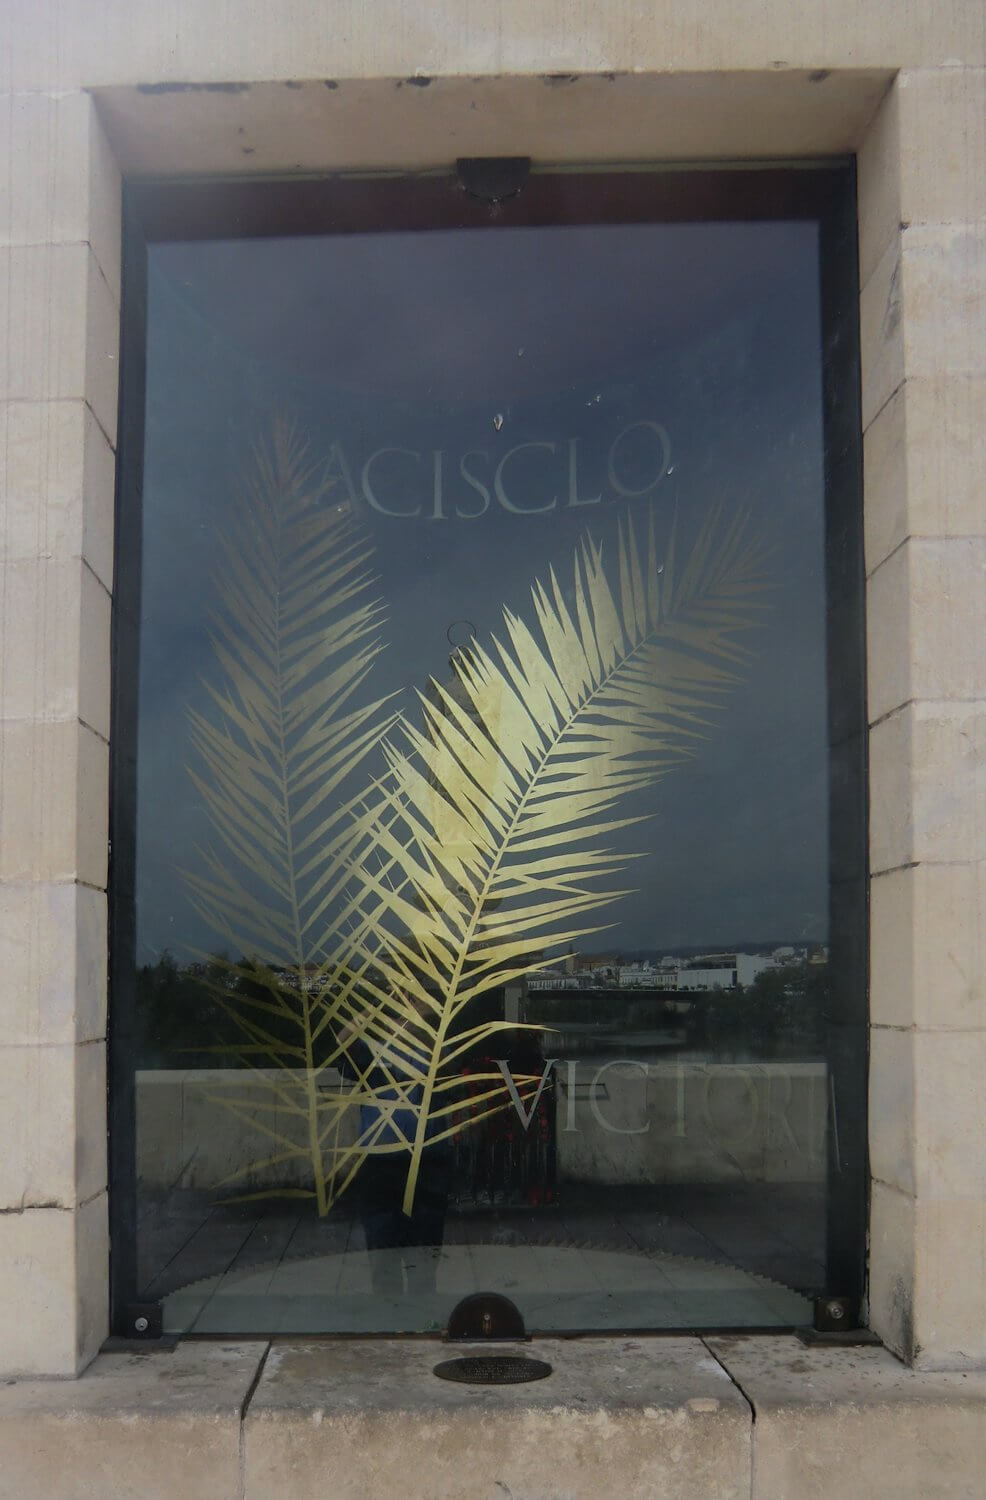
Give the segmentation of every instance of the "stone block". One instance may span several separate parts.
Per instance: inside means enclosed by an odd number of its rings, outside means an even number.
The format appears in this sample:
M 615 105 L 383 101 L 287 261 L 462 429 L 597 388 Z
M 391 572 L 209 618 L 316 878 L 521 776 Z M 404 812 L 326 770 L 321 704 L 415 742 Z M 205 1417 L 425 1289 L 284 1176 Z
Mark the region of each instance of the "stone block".
M 868 1121 L 871 1173 L 873 1178 L 912 1195 L 915 1185 L 915 1156 L 919 1148 L 916 1138 L 916 1118 L 914 1032 L 873 1026 L 870 1033 L 869 1107 Z
M 77 716 L 104 739 L 108 739 L 110 724 L 110 652 L 111 600 L 106 589 L 80 557 L 66 562 L 43 559 L 27 559 L 5 565 L 3 572 L 3 593 L 0 605 L 0 692 L 3 719 L 41 722 Z
M 901 234 L 904 363 L 907 375 L 935 379 L 950 375 L 986 377 L 986 222 L 975 224 L 951 224 L 908 227 Z
M 857 155 L 857 181 L 860 284 L 865 286 L 888 247 L 899 235 L 902 217 L 901 203 L 900 86 L 901 76 L 899 73 L 889 87 L 860 145 Z
M 596 1339 L 590 1349 L 576 1341 L 539 1340 L 535 1346 L 495 1350 L 532 1354 L 553 1364 L 553 1375 L 537 1384 L 475 1387 L 438 1380 L 431 1371 L 438 1361 L 476 1349 L 443 1346 L 439 1341 L 377 1341 L 272 1347 L 245 1421 L 245 1500 L 312 1500 L 325 1494 L 328 1482 L 335 1500 L 362 1500 L 366 1496 L 400 1495 L 405 1500 L 458 1500 L 466 1493 L 478 1500 L 596 1497 L 608 1493 L 690 1500 L 697 1495 L 717 1500 L 747 1499 L 750 1482 L 750 1422 L 746 1402 L 697 1338 L 669 1338 L 660 1340 Z
M 968 537 L 943 539 L 909 538 L 870 576 L 867 587 L 867 655 L 868 710 L 871 723 L 910 700 L 973 700 L 986 698 L 986 658 L 981 647 L 986 635 L 986 538 Z
M 958 376 L 984 378 L 986 369 L 986 223 L 973 225 L 953 224 L 907 228 L 890 240 L 860 292 L 860 322 L 863 428 L 867 429 L 907 376 L 936 380 Z
M 986 1068 L 986 1031 L 960 1032 L 911 1033 L 913 1049 L 916 1123 L 915 1138 L 915 1190 L 919 1202 L 969 1200 L 986 1203 L 986 1155 L 982 1149 L 986 1134 L 986 1094 L 982 1082 Z
M 0 964 L 5 980 L 0 992 L 0 1040 L 9 1047 L 84 1042 L 104 1037 L 106 1024 L 107 910 L 105 893 L 67 880 L 61 883 L 0 883 Z
M 982 1457 L 986 1428 L 986 1373 L 924 1373 L 905 1368 L 884 1348 L 807 1349 L 792 1337 L 710 1338 L 710 1346 L 749 1399 L 756 1413 L 752 1500 L 773 1500 L 794 1496 L 804 1500 L 976 1500 L 982 1491 Z
M 0 1263 L 5 1271 L 0 1281 L 0 1371 L 9 1376 L 36 1374 L 74 1376 L 91 1361 L 107 1334 L 108 1245 L 106 1196 L 103 1192 L 74 1210 L 43 1206 L 0 1215 Z M 4 1481 L 11 1473 L 9 1440 L 6 1430 L 0 1442 L 4 1457 Z M 12 1494 L 32 1494 L 31 1485 L 10 1488 Z M 3 1396 L 16 1387 L 0 1387 Z
M 122 179 L 120 169 L 107 137 L 94 96 L 87 91 L 86 96 L 90 105 L 88 123 L 88 240 L 114 301 L 119 305 L 122 289 Z
M 183 1344 L 172 1353 L 102 1354 L 76 1382 L 21 1381 L 0 1388 L 0 1445 L 4 1454 L 4 1480 L 11 1496 L 48 1495 L 54 1500 L 170 1500 L 239 1500 L 241 1489 L 239 1454 L 239 1418 L 265 1350 L 263 1343 Z
M 870 1186 L 868 1293 L 869 1325 L 890 1350 L 909 1361 L 914 1354 L 914 1342 L 916 1246 L 915 1242 L 916 1204 L 912 1196 L 875 1179 Z
M 82 556 L 108 591 L 112 593 L 114 574 L 114 557 L 116 462 L 115 454 L 105 434 L 86 405 L 84 412 L 83 525 Z
M 982 1370 L 986 1363 L 986 1205 L 984 1198 L 915 1198 L 875 1180 L 871 1190 L 869 1302 L 870 1325 L 888 1346 L 920 1369 Z
M 90 243 L 111 289 L 120 287 L 121 202 L 120 177 L 89 92 L 68 93 L 22 92 L 0 96 L 0 158 L 9 164 L 9 171 L 0 182 L 0 245 L 23 245 Z
M 982 170 L 986 154 L 986 68 L 931 67 L 902 71 L 897 81 L 900 116 L 901 217 L 906 224 L 986 222 L 986 175 Z
M 871 948 L 870 989 L 872 1022 L 877 1025 L 972 1030 L 986 1025 L 986 864 L 918 865 L 876 876 L 870 887 Z
M 64 244 L 0 247 L 0 328 L 6 331 L 7 359 L 0 367 L 0 401 L 85 399 L 111 444 L 115 444 L 118 378 L 119 312 L 115 298 L 88 244 Z
M 92 256 L 87 245 L 80 243 L 53 245 L 43 244 L 0 248 L 0 326 L 6 330 L 8 356 L 0 376 L 0 400 L 41 400 L 85 397 L 86 333 L 86 302 Z
M 916 696 L 912 690 L 914 634 L 909 542 L 904 542 L 866 581 L 867 716 L 872 724 Z
M 78 879 L 98 889 L 105 889 L 107 882 L 109 821 L 109 745 L 88 727 L 80 725 L 78 739 L 78 766 L 76 790 L 77 820 L 76 858 Z
M 908 378 L 875 419 L 864 436 L 864 511 L 867 569 L 871 574 L 906 537 L 969 537 L 983 534 L 982 475 L 986 470 L 986 378 L 951 376 L 933 380 Z
M 0 729 L 0 880 L 24 882 L 35 878 L 74 879 L 77 873 L 77 789 L 80 727 L 74 719 L 42 725 L 26 721 L 5 721 Z
M 802 10 L 780 0 L 740 0 L 712 16 L 696 5 L 658 3 L 645 9 L 573 9 L 565 0 L 540 0 L 536 8 L 509 0 L 491 10 L 472 0 L 429 5 L 380 0 L 371 13 L 356 0 L 338 0 L 330 23 L 317 4 L 294 5 L 290 25 L 276 24 L 268 11 L 245 7 L 231 13 L 185 0 L 164 12 L 147 0 L 115 0 L 95 10 L 84 0 L 15 0 L 0 79 L 26 90 L 192 79 L 200 81 L 395 78 L 507 73 L 546 74 L 633 70 L 810 69 L 816 73 L 815 89 L 823 89 L 830 69 L 981 64 L 986 60 L 986 38 L 979 6 L 961 1 L 936 9 L 912 0 L 885 7 L 835 0 Z
M 864 548 L 866 572 L 870 574 L 912 533 L 908 486 L 914 454 L 907 446 L 906 400 L 910 397 L 911 385 L 904 382 L 888 400 L 866 429 L 863 439 Z
M 93 415 L 82 400 L 69 401 L 5 403 L 0 410 L 0 462 L 3 484 L 0 496 L 0 529 L 6 562 L 43 558 L 63 561 L 82 556 L 109 590 L 113 573 L 114 454 Z
M 986 469 L 986 377 L 951 375 L 934 379 L 908 378 L 905 387 L 907 451 L 907 499 L 909 531 L 912 535 L 935 537 L 981 536 L 986 528 L 982 495 L 982 476 Z
M 119 382 L 120 313 L 118 285 L 111 287 L 91 252 L 87 263 L 88 279 L 86 303 L 86 361 L 84 394 L 87 402 L 112 447 L 116 447 Z
M 79 628 L 82 561 L 57 562 L 38 559 L 6 564 L 3 570 L 3 596 L 0 611 L 0 697 L 3 720 L 56 720 L 78 715 L 79 674 Z
M 106 1187 L 106 1056 L 104 1043 L 98 1041 L 76 1046 L 0 1046 L 0 1134 L 5 1146 L 0 1158 L 0 1211 L 45 1206 L 71 1209 Z
M 107 741 L 110 733 L 111 698 L 111 597 L 106 587 L 85 563 L 81 571 L 78 709 L 80 720 Z
M 697 72 L 659 69 L 649 73 L 627 72 L 615 77 L 595 71 L 559 86 L 536 74 L 433 77 L 426 91 L 385 77 L 362 78 L 328 91 L 318 76 L 291 82 L 254 82 L 247 90 L 165 89 L 150 94 L 120 87 L 100 90 L 99 104 L 121 165 L 130 176 L 283 172 L 285 162 L 302 173 L 351 169 L 418 169 L 449 161 L 448 141 L 454 138 L 458 154 L 531 155 L 535 160 L 556 163 L 741 159 L 763 160 L 775 155 L 781 137 L 790 156 L 844 155 L 856 149 L 887 85 L 887 70 L 854 69 L 827 75 L 821 88 L 810 70 Z
M 108 817 L 108 746 L 104 740 L 74 719 L 43 723 L 7 720 L 0 725 L 0 880 L 13 882 L 79 880 L 100 889 L 106 885 Z
M 975 863 L 985 855 L 983 830 L 986 826 L 986 705 L 973 703 L 916 703 L 902 707 L 874 726 L 870 733 L 870 868 L 874 874 L 916 862 Z
M 860 354 L 862 389 L 862 425 L 865 432 L 902 383 L 905 371 L 902 323 L 902 294 L 899 239 L 895 236 L 887 245 L 860 291 Z
M 979 1199 L 946 1200 L 940 1197 L 916 1202 L 913 1219 L 915 1278 L 913 1309 L 913 1360 L 917 1368 L 932 1370 L 982 1370 L 986 1365 L 986 1201 Z
M 860 274 L 865 283 L 886 248 L 903 225 L 986 222 L 986 176 L 981 168 L 986 155 L 986 69 L 948 67 L 905 69 L 898 74 L 867 133 L 858 156 L 859 190 Z

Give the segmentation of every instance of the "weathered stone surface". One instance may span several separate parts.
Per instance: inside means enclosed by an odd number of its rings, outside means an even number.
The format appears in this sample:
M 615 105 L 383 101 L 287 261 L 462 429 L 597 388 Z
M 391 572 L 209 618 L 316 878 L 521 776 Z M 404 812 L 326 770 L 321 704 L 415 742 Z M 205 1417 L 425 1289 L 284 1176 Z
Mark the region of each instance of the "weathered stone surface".
M 986 825 L 986 704 L 954 701 L 939 703 L 918 702 L 904 706 L 876 724 L 870 732 L 870 864 L 874 874 L 924 860 L 945 863 L 974 863 L 983 857 L 982 830 Z
M 875 1025 L 973 1031 L 986 1027 L 986 862 L 962 864 L 918 865 L 880 875 L 871 882 L 871 1018 Z
M 272 1348 L 245 1423 L 246 1500 L 360 1499 L 397 1494 L 404 1500 L 491 1500 L 573 1500 L 609 1494 L 670 1500 L 745 1500 L 749 1493 L 750 1414 L 743 1397 L 696 1338 L 538 1341 L 512 1351 L 532 1353 L 554 1365 L 552 1377 L 529 1385 L 486 1387 L 458 1385 L 434 1377 L 433 1365 L 455 1354 L 477 1351 L 429 1341 L 372 1341 Z
M 0 87 L 12 73 L 21 89 L 64 88 L 120 82 L 392 77 L 493 73 L 571 74 L 579 71 L 807 69 L 820 73 L 812 87 L 824 88 L 827 69 L 975 64 L 986 62 L 986 25 L 979 0 L 954 0 L 935 8 L 920 0 L 860 5 L 857 0 L 820 0 L 814 5 L 792 5 L 789 0 L 733 0 L 710 10 L 664 0 L 641 7 L 633 0 L 616 0 L 604 8 L 584 0 L 498 0 L 493 5 L 476 0 L 378 0 L 371 8 L 357 0 L 338 0 L 330 14 L 314 0 L 297 0 L 285 17 L 260 4 L 239 4 L 234 11 L 181 0 L 165 9 L 149 0 L 105 0 L 98 8 L 83 0 L 7 0 L 9 41 L 0 69 Z
M 113 550 L 114 455 L 100 427 L 82 399 L 58 401 L 16 401 L 0 404 L 0 528 L 5 564 L 43 558 L 60 562 L 83 556 L 107 589 L 112 586 Z
M 0 179 L 0 244 L 90 243 L 110 287 L 119 286 L 120 270 L 121 212 L 120 174 L 107 143 L 90 93 L 81 91 L 68 93 L 18 92 L 0 97 L 0 159 L 9 164 L 9 175 Z
M 983 531 L 982 475 L 986 468 L 986 378 L 956 375 L 935 379 L 908 378 L 867 429 L 864 440 L 864 475 L 866 556 L 867 572 L 872 573 L 908 536 L 972 538 Z
M 105 893 L 70 881 L 48 882 L 0 883 L 0 963 L 5 980 L 0 992 L 0 1035 L 7 1046 L 84 1042 L 105 1036 L 106 1027 L 107 906 Z
M 0 1211 L 40 1202 L 71 1209 L 106 1187 L 106 1052 L 101 1040 L 81 1045 L 0 1047 L 0 1137 L 5 1145 L 0 1157 Z
M 709 1339 L 711 1347 L 751 1401 L 755 1412 L 752 1500 L 905 1500 L 979 1500 L 983 1492 L 982 1465 L 986 1444 L 986 1373 L 929 1374 L 906 1369 L 885 1350 L 877 1348 L 823 1350 L 807 1348 L 791 1337 L 723 1338 Z
M 319 77 L 286 90 L 283 83 L 259 82 L 237 91 L 163 89 L 150 94 L 130 88 L 100 89 L 100 107 L 123 169 L 131 173 L 241 173 L 283 169 L 285 160 L 308 172 L 358 167 L 419 168 L 450 160 L 449 141 L 454 140 L 456 154 L 530 155 L 543 162 L 763 159 L 776 155 L 776 141 L 783 136 L 791 155 L 839 154 L 855 149 L 888 83 L 888 73 L 860 69 L 827 76 L 821 87 L 808 70 L 709 73 L 671 72 L 663 64 L 651 72 L 606 73 L 549 82 L 539 75 L 434 77 L 426 89 L 403 86 L 403 80 L 367 76 L 327 91 Z
M 986 659 L 981 647 L 986 634 L 986 592 L 981 583 L 986 574 L 986 538 L 970 536 L 952 539 L 911 538 L 900 546 L 870 577 L 867 592 L 869 718 L 873 722 L 909 700 L 980 699 L 986 697 Z
M 905 69 L 897 76 L 868 131 L 858 158 L 860 203 L 860 276 L 865 282 L 890 240 L 898 234 L 901 224 L 970 223 L 986 219 L 986 176 L 981 168 L 986 149 L 986 69 L 949 67 Z
M 915 1068 L 913 1031 L 886 1027 L 873 1027 L 870 1037 L 869 1117 L 870 1166 L 873 1177 L 910 1194 L 914 1194 L 915 1172 Z
M 85 398 L 111 443 L 115 443 L 119 357 L 119 312 L 116 300 L 118 288 L 111 289 L 89 245 L 76 243 L 0 247 L 0 327 L 6 331 L 8 357 L 0 367 L 0 400 L 38 401 Z
M 52 881 L 78 879 L 98 889 L 106 885 L 108 812 L 108 746 L 105 740 L 74 718 L 51 722 L 5 721 L 0 728 L 0 880 L 27 882 L 33 879 Z
M 887 1346 L 903 1359 L 911 1361 L 914 1350 L 916 1231 L 916 1204 L 912 1195 L 875 1179 L 870 1186 L 870 1271 L 868 1291 L 870 1326 Z
M 4 1330 L 0 1353 L 0 1375 L 76 1375 L 90 1363 L 107 1334 L 108 1285 L 106 1271 L 108 1260 L 107 1198 L 104 1191 L 74 1209 L 42 1205 L 0 1213 L 0 1329 Z M 0 1434 L 0 1453 L 6 1461 L 5 1438 Z
M 3 599 L 0 608 L 0 683 L 3 687 L 3 718 L 39 721 L 78 717 L 101 736 L 108 739 L 110 711 L 110 597 L 104 585 L 80 558 L 62 562 L 44 559 L 30 559 L 6 564 L 3 570 Z
M 44 1496 L 59 1500 L 238 1500 L 241 1493 L 239 1446 L 240 1415 L 265 1350 L 262 1343 L 182 1345 L 172 1353 L 101 1354 L 77 1382 L 18 1381 L 0 1385 L 0 1491 L 13 1500 Z
M 907 1356 L 922 1370 L 986 1370 L 986 1279 L 982 1273 L 986 1258 L 986 1197 L 956 1199 L 934 1198 L 916 1201 L 913 1218 L 915 1273 L 911 1305 L 911 1343 Z

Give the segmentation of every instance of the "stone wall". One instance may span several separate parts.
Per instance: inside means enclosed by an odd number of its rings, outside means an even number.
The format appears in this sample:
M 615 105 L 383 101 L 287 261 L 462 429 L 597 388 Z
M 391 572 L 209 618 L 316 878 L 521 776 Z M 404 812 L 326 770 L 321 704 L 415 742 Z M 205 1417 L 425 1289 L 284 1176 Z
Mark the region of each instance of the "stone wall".
M 3 521 L 0 761 L 0 919 L 4 976 L 0 1013 L 0 1370 L 74 1374 L 92 1358 L 108 1328 L 104 1071 L 110 591 L 120 268 L 120 171 L 309 170 L 372 164 L 441 164 L 458 155 L 521 152 L 543 160 L 598 161 L 783 157 L 859 151 L 860 233 L 872 817 L 871 1318 L 888 1345 L 921 1364 L 949 1367 L 986 1361 L 986 1230 L 984 920 L 986 656 L 983 652 L 986 426 L 986 11 L 980 0 L 738 0 L 712 8 L 695 0 L 590 4 L 583 0 L 294 0 L 277 8 L 249 1 L 7 0 L 0 60 L 0 320 L 7 354 L 0 370 Z

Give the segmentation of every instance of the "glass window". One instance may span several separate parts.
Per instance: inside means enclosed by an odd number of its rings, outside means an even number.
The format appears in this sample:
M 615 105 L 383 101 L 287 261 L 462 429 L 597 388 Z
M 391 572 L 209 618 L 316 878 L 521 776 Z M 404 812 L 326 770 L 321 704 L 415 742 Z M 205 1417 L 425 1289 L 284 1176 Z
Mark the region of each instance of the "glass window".
M 807 173 L 534 176 L 516 202 L 493 210 L 465 199 L 450 180 L 318 186 L 320 210 L 298 233 L 265 208 L 261 232 L 187 231 L 179 214 L 146 247 L 146 398 L 139 472 L 142 524 L 121 519 L 140 620 L 120 658 L 118 754 L 136 755 L 133 781 L 116 780 L 133 850 L 133 875 L 117 875 L 119 1005 L 117 1147 L 116 1229 L 131 1300 L 161 1303 L 166 1332 L 436 1331 L 469 1291 L 506 1293 L 534 1331 L 786 1326 L 810 1322 L 812 1295 L 846 1289 L 859 1256 L 861 943 L 861 783 L 853 757 L 860 666 L 844 626 L 857 607 L 858 485 L 831 392 L 855 370 L 826 351 L 835 253 L 824 192 Z

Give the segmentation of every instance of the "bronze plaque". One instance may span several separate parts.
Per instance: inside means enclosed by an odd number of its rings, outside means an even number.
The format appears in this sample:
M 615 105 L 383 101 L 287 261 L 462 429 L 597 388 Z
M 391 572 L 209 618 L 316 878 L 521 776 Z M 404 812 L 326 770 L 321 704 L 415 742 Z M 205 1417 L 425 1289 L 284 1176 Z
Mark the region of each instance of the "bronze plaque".
M 465 1356 L 441 1362 L 434 1367 L 434 1373 L 441 1378 L 462 1383 L 489 1385 L 503 1385 L 528 1382 L 544 1379 L 552 1373 L 552 1366 L 547 1362 L 520 1355 L 500 1354 L 478 1356 Z

